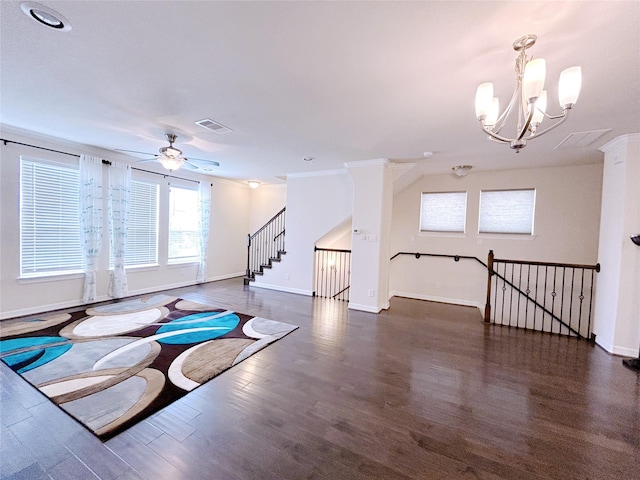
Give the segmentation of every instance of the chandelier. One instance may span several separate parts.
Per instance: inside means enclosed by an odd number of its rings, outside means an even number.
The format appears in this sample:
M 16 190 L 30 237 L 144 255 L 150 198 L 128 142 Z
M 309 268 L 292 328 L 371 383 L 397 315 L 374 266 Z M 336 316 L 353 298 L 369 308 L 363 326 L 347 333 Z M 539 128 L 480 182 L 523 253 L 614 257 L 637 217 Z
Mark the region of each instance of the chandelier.
M 514 41 L 513 48 L 519 53 L 515 63 L 516 85 L 513 95 L 504 111 L 500 114 L 499 100 L 493 96 L 493 83 L 484 83 L 478 86 L 475 99 L 476 116 L 480 122 L 482 130 L 488 135 L 490 140 L 509 145 L 517 153 L 526 145 L 528 140 L 536 138 L 553 129 L 565 121 L 569 111 L 576 102 L 580 92 L 581 82 L 581 67 L 575 66 L 561 72 L 558 88 L 558 98 L 563 113 L 556 115 L 546 114 L 547 100 L 547 92 L 543 89 L 546 73 L 546 64 L 544 59 L 527 58 L 526 50 L 535 44 L 537 36 L 530 33 Z M 510 138 L 500 133 L 509 117 L 516 120 L 515 136 Z M 557 121 L 544 128 L 539 127 L 545 118 Z

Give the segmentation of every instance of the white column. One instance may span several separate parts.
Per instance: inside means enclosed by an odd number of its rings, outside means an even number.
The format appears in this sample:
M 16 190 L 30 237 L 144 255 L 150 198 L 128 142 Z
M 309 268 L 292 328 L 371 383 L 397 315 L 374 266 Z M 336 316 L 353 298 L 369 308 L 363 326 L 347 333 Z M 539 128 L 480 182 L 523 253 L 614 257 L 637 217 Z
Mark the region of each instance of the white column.
M 618 137 L 601 148 L 605 155 L 604 164 L 598 259 L 602 269 L 597 278 L 594 319 L 594 331 L 597 343 L 607 351 L 614 354 L 637 357 L 640 343 L 640 247 L 631 243 L 630 236 L 640 234 L 640 133 Z
M 389 307 L 389 258 L 390 232 L 393 196 L 393 170 L 387 159 L 346 163 L 346 166 L 353 182 L 354 199 L 352 224 L 353 230 L 349 303 L 348 308 L 376 313 Z

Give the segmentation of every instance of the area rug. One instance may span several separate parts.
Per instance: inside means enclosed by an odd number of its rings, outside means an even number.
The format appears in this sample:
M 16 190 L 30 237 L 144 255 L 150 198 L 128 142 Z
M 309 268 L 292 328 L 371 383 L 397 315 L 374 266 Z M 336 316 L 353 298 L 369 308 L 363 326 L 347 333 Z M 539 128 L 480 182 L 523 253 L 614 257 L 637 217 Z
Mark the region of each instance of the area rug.
M 75 312 L 44 315 L 34 319 L 6 322 L 0 326 L 0 359 L 102 440 L 106 440 L 173 402 L 204 383 L 296 329 L 293 325 L 225 310 L 166 295 L 159 295 L 96 306 Z

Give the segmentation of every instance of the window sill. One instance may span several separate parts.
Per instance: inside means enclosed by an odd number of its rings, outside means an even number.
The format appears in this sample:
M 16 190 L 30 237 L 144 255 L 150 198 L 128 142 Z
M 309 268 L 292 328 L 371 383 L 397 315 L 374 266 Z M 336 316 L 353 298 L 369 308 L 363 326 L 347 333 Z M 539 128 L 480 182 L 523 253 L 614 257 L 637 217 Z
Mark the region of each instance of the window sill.
M 85 276 L 84 272 L 74 271 L 66 273 L 40 274 L 36 276 L 24 276 L 18 277 L 18 283 L 23 284 L 42 283 L 51 282 L 55 282 L 63 280 L 68 280 L 83 279 Z
M 147 264 L 143 265 L 137 265 L 125 266 L 125 270 L 127 273 L 131 272 L 131 273 L 135 272 L 148 271 L 154 271 L 159 269 L 159 264 Z M 113 271 L 113 267 L 110 267 L 109 270 L 110 272 Z
M 476 235 L 480 239 L 489 239 L 512 240 L 521 240 L 532 241 L 538 236 L 534 234 L 524 234 L 502 233 L 504 234 L 496 233 L 480 233 Z
M 440 232 L 420 231 L 418 234 L 419 237 L 436 237 L 457 238 L 466 238 L 468 234 L 461 232 Z
M 182 261 L 173 261 L 167 264 L 167 268 L 174 268 L 187 266 L 191 265 L 196 266 L 199 264 L 199 260 L 186 260 Z

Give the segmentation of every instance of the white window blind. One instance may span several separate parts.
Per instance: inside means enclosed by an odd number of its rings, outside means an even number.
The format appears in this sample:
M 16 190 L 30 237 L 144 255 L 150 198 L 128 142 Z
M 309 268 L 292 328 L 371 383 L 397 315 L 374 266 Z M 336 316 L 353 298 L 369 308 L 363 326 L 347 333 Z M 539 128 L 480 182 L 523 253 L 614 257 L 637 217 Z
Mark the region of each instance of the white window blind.
M 533 234 L 535 202 L 535 189 L 523 189 L 521 190 L 511 190 L 481 191 L 479 221 L 479 233 L 490 233 Z
M 128 222 L 127 237 L 125 245 L 125 266 L 158 265 L 158 220 L 159 184 L 149 183 L 132 180 L 131 185 L 130 210 Z
M 77 168 L 60 166 L 36 160 L 21 158 L 20 199 L 20 261 L 22 278 L 66 273 L 83 272 L 83 258 L 81 246 L 79 217 L 80 213 L 79 202 L 79 172 Z
M 199 228 L 198 191 L 179 187 L 171 186 L 170 191 L 169 234 L 168 259 L 169 263 L 179 263 L 199 261 L 200 256 L 199 241 Z
M 422 193 L 421 202 L 420 231 L 427 232 L 441 232 L 464 233 L 465 229 L 466 211 L 466 192 L 439 192 L 435 193 Z

